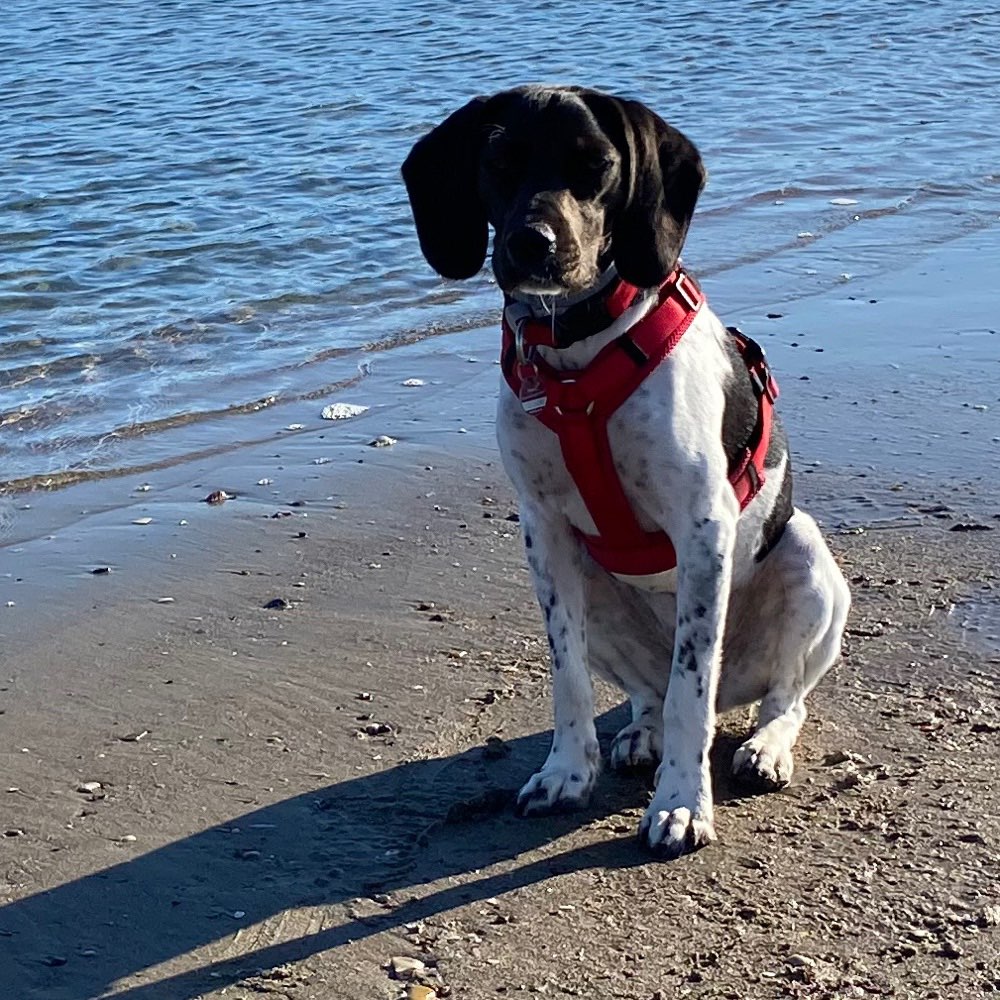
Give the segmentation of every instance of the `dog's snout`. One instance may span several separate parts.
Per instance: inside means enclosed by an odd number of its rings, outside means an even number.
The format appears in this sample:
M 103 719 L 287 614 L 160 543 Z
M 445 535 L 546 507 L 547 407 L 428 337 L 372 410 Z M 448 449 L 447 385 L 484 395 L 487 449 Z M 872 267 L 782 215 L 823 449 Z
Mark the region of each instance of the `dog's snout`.
M 507 241 L 507 252 L 512 261 L 522 268 L 531 271 L 539 269 L 556 254 L 556 233 L 547 223 L 536 223 L 523 226 L 511 233 Z

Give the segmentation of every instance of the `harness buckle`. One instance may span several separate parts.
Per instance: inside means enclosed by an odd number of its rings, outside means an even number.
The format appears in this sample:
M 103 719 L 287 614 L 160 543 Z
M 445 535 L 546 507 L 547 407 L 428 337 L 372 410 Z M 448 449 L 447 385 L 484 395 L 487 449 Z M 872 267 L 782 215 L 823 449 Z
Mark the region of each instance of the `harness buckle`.
M 746 335 L 737 327 L 731 326 L 726 329 L 735 339 L 739 350 L 747 369 L 755 395 L 759 398 L 766 398 L 773 406 L 778 396 L 778 387 L 766 358 L 766 353 L 759 343 Z
M 766 398 L 773 406 L 778 394 L 777 385 L 766 362 L 762 361 L 747 370 L 749 374 L 756 396 Z
M 695 281 L 680 266 L 674 284 L 674 288 L 677 294 L 693 313 L 700 308 L 704 297 Z

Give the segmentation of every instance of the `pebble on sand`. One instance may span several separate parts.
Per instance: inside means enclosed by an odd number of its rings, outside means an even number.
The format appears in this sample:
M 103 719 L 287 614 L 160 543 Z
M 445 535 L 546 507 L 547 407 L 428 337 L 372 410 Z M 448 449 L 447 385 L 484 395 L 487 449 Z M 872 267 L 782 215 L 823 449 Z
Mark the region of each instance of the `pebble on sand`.
M 486 738 L 482 753 L 484 758 L 490 760 L 497 760 L 502 759 L 511 755 L 511 749 L 502 739 L 492 734 Z
M 436 991 L 430 987 L 423 984 L 411 984 L 408 989 L 407 1000 L 437 1000 L 438 995 Z
M 144 729 L 125 734 L 118 737 L 118 740 L 122 742 L 139 742 L 151 733 L 149 730 Z
M 425 963 L 419 959 L 406 956 L 395 956 L 390 959 L 390 964 L 393 975 L 397 978 L 402 979 L 410 979 L 425 973 L 426 969 Z
M 816 964 L 815 960 L 808 956 L 797 954 L 792 954 L 787 957 L 786 962 L 789 966 L 796 968 L 813 968 Z
M 335 403 L 325 406 L 320 414 L 323 419 L 330 420 L 336 420 L 347 419 L 361 414 L 367 411 L 369 407 L 364 405 L 345 403 Z

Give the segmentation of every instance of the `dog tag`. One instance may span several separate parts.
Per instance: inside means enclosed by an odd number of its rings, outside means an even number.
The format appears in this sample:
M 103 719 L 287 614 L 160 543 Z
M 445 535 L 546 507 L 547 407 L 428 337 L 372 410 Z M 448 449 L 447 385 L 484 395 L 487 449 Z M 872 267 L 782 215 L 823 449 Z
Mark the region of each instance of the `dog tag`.
M 519 399 L 525 412 L 533 415 L 544 409 L 547 399 L 543 382 L 535 365 L 529 363 L 519 366 L 520 387 L 519 392 Z

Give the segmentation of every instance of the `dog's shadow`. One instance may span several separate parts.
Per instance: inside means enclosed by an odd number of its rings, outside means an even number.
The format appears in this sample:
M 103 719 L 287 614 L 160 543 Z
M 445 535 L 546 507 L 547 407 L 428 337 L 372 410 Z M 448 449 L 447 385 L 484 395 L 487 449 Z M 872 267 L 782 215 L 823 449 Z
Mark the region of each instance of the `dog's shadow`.
M 0 963 L 8 996 L 54 1000 L 105 995 L 119 981 L 168 962 L 157 982 L 121 987 L 108 995 L 124 1000 L 185 1000 L 267 969 L 438 914 L 473 900 L 487 899 L 574 869 L 627 867 L 648 862 L 630 835 L 638 819 L 630 816 L 626 834 L 609 829 L 607 839 L 523 863 L 503 864 L 554 841 L 583 823 L 647 804 L 649 776 L 602 775 L 589 809 L 573 815 L 518 820 L 511 809 L 515 790 L 546 755 L 550 733 L 540 733 L 498 745 L 474 748 L 452 756 L 408 763 L 276 803 L 103 870 L 0 907 Z M 319 905 L 340 921 L 316 931 L 304 920 L 299 936 L 216 959 L 241 926 L 282 923 L 288 913 Z M 623 707 L 603 714 L 598 722 L 603 747 L 628 719 Z M 721 735 L 713 754 L 714 774 L 727 774 L 736 738 Z M 500 870 L 421 894 L 401 891 L 495 866 Z M 213 945 L 197 969 L 171 973 L 170 961 Z M 363 915 L 344 905 L 360 897 L 376 898 Z M 256 943 L 288 935 L 254 931 Z M 721 800 L 731 796 L 726 778 L 716 784 Z

